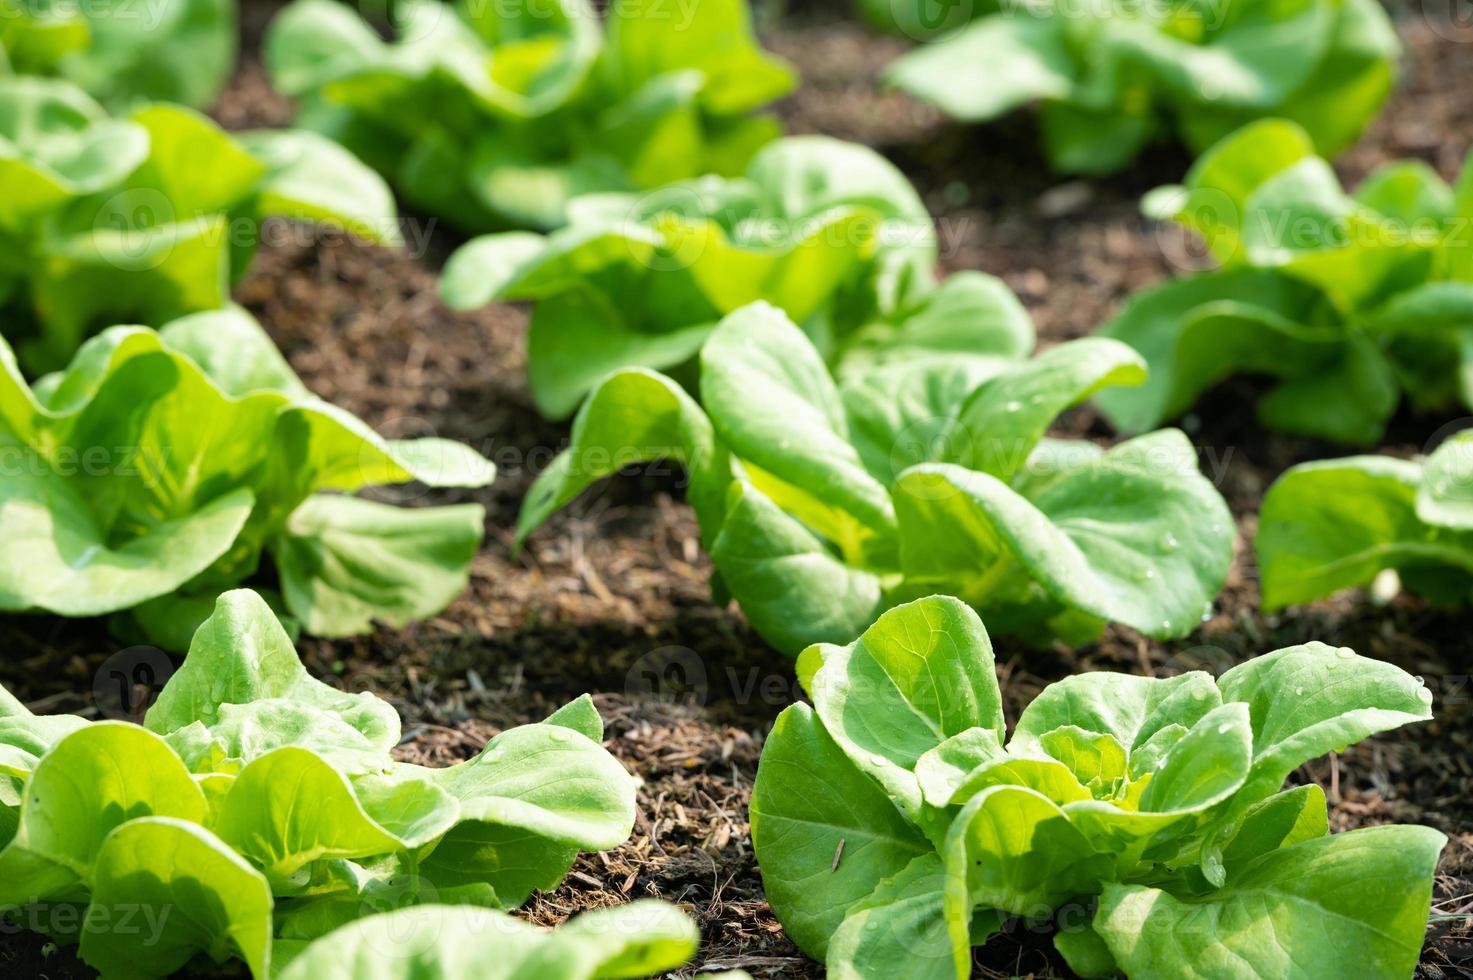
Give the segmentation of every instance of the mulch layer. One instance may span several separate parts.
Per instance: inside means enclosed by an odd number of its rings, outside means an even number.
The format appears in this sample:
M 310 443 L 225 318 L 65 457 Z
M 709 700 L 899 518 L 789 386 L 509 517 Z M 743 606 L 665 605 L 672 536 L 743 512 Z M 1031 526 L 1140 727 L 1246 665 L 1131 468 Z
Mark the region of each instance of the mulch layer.
M 758 978 L 817 977 L 824 972 L 789 943 L 766 903 L 749 836 L 747 805 L 765 731 L 797 693 L 790 661 L 767 648 L 734 608 L 712 604 L 695 520 L 682 501 L 679 468 L 656 463 L 595 488 L 537 532 L 520 558 L 512 555 L 512 527 L 521 495 L 567 437 L 567 427 L 540 419 L 524 384 L 526 310 L 508 305 L 455 314 L 435 299 L 435 270 L 458 239 L 425 217 L 410 217 L 411 254 L 395 253 L 296 228 L 277 227 L 236 297 L 262 320 L 311 389 L 391 435 L 436 434 L 472 444 L 498 464 L 501 476 L 484 492 L 424 495 L 432 501 L 477 500 L 487 508 L 487 536 L 467 592 L 433 620 L 348 641 L 306 640 L 301 651 L 312 672 L 390 698 L 405 718 L 404 760 L 443 765 L 468 757 L 502 728 L 538 719 L 587 690 L 607 721 L 607 746 L 643 783 L 631 841 L 608 854 L 584 856 L 559 890 L 535 897 L 523 914 L 551 925 L 581 910 L 652 896 L 678 902 L 699 919 L 705 941 L 694 968 L 745 968 Z M 1249 539 L 1262 492 L 1286 466 L 1340 453 L 1334 447 L 1264 433 L 1253 421 L 1254 381 L 1224 384 L 1182 421 L 1237 518 L 1241 534 L 1229 585 L 1196 635 L 1165 644 L 1116 627 L 1088 648 L 1036 651 L 999 639 L 996 650 L 1010 720 L 1044 685 L 1075 672 L 1108 668 L 1160 676 L 1198 668 L 1218 673 L 1246 658 L 1313 638 L 1353 648 L 1422 676 L 1436 697 L 1436 721 L 1379 737 L 1302 769 L 1293 778 L 1326 787 L 1335 831 L 1388 822 L 1426 823 L 1447 833 L 1419 978 L 1473 976 L 1473 684 L 1473 617 L 1402 597 L 1381 604 L 1353 593 L 1276 615 L 1261 615 Z M 768 43 L 800 68 L 806 84 L 779 108 L 791 131 L 824 133 L 871 144 L 914 179 L 939 222 L 945 267 L 988 271 L 1005 279 L 1033 313 L 1043 345 L 1089 334 L 1131 293 L 1194 261 L 1189 244 L 1140 217 L 1136 202 L 1152 186 L 1179 179 L 1190 161 L 1169 147 L 1151 151 L 1133 170 L 1109 180 L 1059 180 L 1042 165 L 1033 116 L 1022 112 L 992 126 L 965 128 L 876 83 L 877 74 L 905 45 L 878 37 L 828 10 L 767 19 Z M 1400 21 L 1408 52 L 1401 87 L 1379 122 L 1338 165 L 1351 182 L 1390 158 L 1419 156 L 1451 179 L 1473 141 L 1473 31 L 1462 35 L 1406 13 Z M 40 710 L 97 714 L 94 681 L 119 646 L 100 623 L 13 616 L 0 624 L 0 682 Z M 246 4 L 245 61 L 214 114 L 230 128 L 286 124 L 292 107 L 270 91 L 256 51 L 271 4 Z M 1071 976 L 1044 934 L 1018 929 L 995 937 L 975 952 L 976 977 Z M 91 977 L 67 951 L 0 927 L 0 977 Z M 1444 419 L 1396 418 L 1382 451 L 1405 456 L 1421 450 Z M 1062 419 L 1063 434 L 1107 440 L 1111 432 L 1086 406 Z

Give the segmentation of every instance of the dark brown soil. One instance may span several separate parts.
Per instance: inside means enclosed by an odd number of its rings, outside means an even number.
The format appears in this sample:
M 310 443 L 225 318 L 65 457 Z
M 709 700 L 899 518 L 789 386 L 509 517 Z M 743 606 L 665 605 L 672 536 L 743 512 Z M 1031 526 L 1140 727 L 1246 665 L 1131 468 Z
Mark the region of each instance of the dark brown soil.
M 263 320 L 311 389 L 392 434 L 432 432 L 476 445 L 501 467 L 496 486 L 468 496 L 488 506 L 487 537 L 468 592 L 432 621 L 347 642 L 305 641 L 302 653 L 313 670 L 392 699 L 406 717 L 405 759 L 444 764 L 470 755 L 499 729 L 539 718 L 564 701 L 590 690 L 608 725 L 608 747 L 644 782 L 634 837 L 614 853 L 584 857 L 564 885 L 526 909 L 532 920 L 553 924 L 582 909 L 653 895 L 680 903 L 700 919 L 705 940 L 696 968 L 745 968 L 758 977 L 815 977 L 823 972 L 790 944 L 765 903 L 747 829 L 746 807 L 764 732 L 795 695 L 791 664 L 756 638 L 736 609 L 714 606 L 706 585 L 709 568 L 675 468 L 656 464 L 591 492 L 540 530 L 520 559 L 511 557 L 511 525 L 527 483 L 566 439 L 566 429 L 538 418 L 523 383 L 525 312 L 508 306 L 455 315 L 435 299 L 433 270 L 456 240 L 421 217 L 409 229 L 426 247 L 406 256 L 288 229 L 262 253 L 237 297 Z M 1402 599 L 1380 606 L 1353 594 L 1273 617 L 1257 613 L 1256 575 L 1246 541 L 1263 490 L 1285 466 L 1335 450 L 1266 434 L 1252 422 L 1252 382 L 1235 382 L 1212 394 L 1184 422 L 1238 517 L 1243 536 L 1229 586 L 1198 635 L 1164 645 L 1119 628 L 1084 650 L 1030 651 L 1000 639 L 997 650 L 1011 718 L 1046 684 L 1078 670 L 1106 669 L 1161 674 L 1197 668 L 1218 672 L 1253 655 L 1312 638 L 1347 645 L 1423 676 L 1437 697 L 1435 722 L 1375 739 L 1298 773 L 1327 787 L 1336 830 L 1391 821 L 1426 823 L 1448 833 L 1419 977 L 1438 978 L 1473 974 L 1473 684 L 1473 616 Z M 876 73 L 904 47 L 827 15 L 808 13 L 779 25 L 770 43 L 802 68 L 806 86 L 781 109 L 792 130 L 824 132 L 873 144 L 911 174 L 941 223 L 945 265 L 1000 274 L 1030 307 L 1045 344 L 1088 334 L 1131 292 L 1167 276 L 1186 253 L 1137 215 L 1142 192 L 1179 177 L 1189 161 L 1171 148 L 1154 150 L 1128 173 L 1108 181 L 1060 181 L 1047 175 L 1027 112 L 982 129 L 951 126 L 927 108 L 875 88 Z M 1473 109 L 1464 84 L 1473 74 L 1473 48 L 1408 17 L 1403 25 L 1410 58 L 1401 90 L 1378 124 L 1339 164 L 1350 180 L 1390 157 L 1419 155 L 1451 178 L 1473 139 Z M 100 664 L 118 647 L 98 624 L 36 617 L 0 622 L 0 682 L 45 710 L 96 712 L 90 693 Z M 976 952 L 976 976 L 1069 976 L 1044 936 L 1020 930 L 997 937 Z M 252 59 L 215 112 L 232 128 L 282 124 L 291 114 Z M 64 949 L 48 957 L 35 936 L 0 934 L 0 976 L 89 976 Z M 1397 419 L 1385 450 L 1403 455 L 1421 448 L 1441 420 Z M 1064 420 L 1070 434 L 1107 438 L 1104 425 L 1085 408 Z M 247 3 L 247 47 L 251 49 L 270 7 Z

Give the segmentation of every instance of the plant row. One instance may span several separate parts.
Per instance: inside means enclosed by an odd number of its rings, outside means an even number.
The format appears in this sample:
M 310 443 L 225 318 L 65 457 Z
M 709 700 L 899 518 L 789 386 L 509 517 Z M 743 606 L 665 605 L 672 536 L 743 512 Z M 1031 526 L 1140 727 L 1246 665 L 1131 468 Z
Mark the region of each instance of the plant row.
M 1383 826 L 1330 835 L 1324 794 L 1316 785 L 1282 786 L 1301 764 L 1374 734 L 1431 718 L 1429 691 L 1396 667 L 1314 643 L 1262 655 L 1215 679 L 1199 671 L 1162 679 L 1095 671 L 1046 687 L 1006 732 L 991 643 L 974 610 L 956 598 L 929 597 L 890 609 L 849 645 L 815 644 L 798 659 L 798 676 L 812 702 L 787 708 L 766 742 L 751 802 L 752 834 L 768 898 L 792 939 L 837 976 L 968 977 L 972 948 L 1006 927 L 1056 929 L 1055 946 L 1079 975 L 1326 975 L 1409 976 L 1420 950 L 1442 834 L 1417 826 Z M 313 680 L 268 605 L 251 591 L 224 594 L 141 724 L 32 714 L 0 688 L 0 910 L 78 952 L 106 977 L 165 977 L 193 960 L 240 961 L 255 978 L 474 976 L 640 977 L 680 966 L 697 948 L 696 927 L 674 908 L 650 901 L 583 915 L 552 933 L 506 915 L 536 890 L 556 887 L 581 851 L 618 847 L 634 824 L 635 782 L 600 745 L 604 726 L 586 695 L 538 723 L 505 730 L 471 760 L 438 770 L 396 761 L 400 721 L 388 703 Z
M 1178 187 L 1152 193 L 1146 210 L 1200 232 L 1221 269 L 1171 280 L 1132 299 L 1102 335 L 1027 359 L 1034 337 L 1025 312 L 1001 282 L 973 272 L 936 280 L 937 234 L 907 179 L 870 149 L 821 137 L 780 138 L 759 109 L 791 85 L 791 73 L 757 48 L 741 2 L 702 0 L 680 21 L 641 3 L 617 4 L 605 19 L 573 0 L 536 13 L 486 5 L 405 4 L 388 42 L 340 4 L 299 0 L 274 23 L 267 58 L 282 88 L 301 97 L 303 130 L 230 135 L 181 105 L 132 101 L 114 118 L 67 80 L 69 59 L 0 81 L 8 189 L 0 203 L 0 235 L 12 255 L 0 269 L 11 469 L 5 527 L 36 553 L 32 569 L 1 571 L 0 608 L 84 615 L 123 613 L 150 636 L 180 650 L 220 589 L 276 573 L 280 610 L 312 632 L 337 636 L 433 613 L 460 589 L 480 537 L 475 509 L 398 509 L 321 495 L 401 481 L 474 488 L 492 479 L 490 464 L 446 442 L 388 443 L 310 397 L 228 298 L 270 217 L 315 221 L 393 245 L 399 236 L 388 180 L 411 202 L 476 227 L 532 226 L 473 239 L 447 264 L 442 293 L 457 308 L 505 298 L 532 302 L 528 378 L 538 408 L 557 419 L 581 409 L 573 445 L 523 507 L 523 534 L 609 469 L 577 456 L 686 458 L 720 596 L 733 595 L 765 636 L 786 650 L 851 637 L 890 603 L 941 589 L 970 599 L 999 631 L 1079 640 L 1114 620 L 1156 636 L 1184 635 L 1202 616 L 1227 575 L 1232 525 L 1179 435 L 1151 431 L 1240 370 L 1279 379 L 1258 407 L 1267 426 L 1351 445 L 1374 443 L 1404 396 L 1424 414 L 1473 407 L 1465 362 L 1473 353 L 1473 177 L 1451 188 L 1418 162 L 1390 164 L 1348 195 L 1316 149 L 1334 142 L 1289 120 L 1258 121 L 1216 143 Z M 1397 566 L 1414 591 L 1466 600 L 1464 524 L 1422 501 L 1396 523 L 1349 516 L 1358 533 L 1343 534 L 1330 504 L 1354 487 L 1355 461 L 1314 471 L 1336 494 L 1278 494 L 1259 547 L 1269 604 L 1308 600 Z M 1043 437 L 1059 412 L 1096 394 L 1106 417 L 1138 438 L 1103 453 Z M 1428 497 L 1468 495 L 1455 443 L 1443 450 Z M 106 408 L 139 375 L 151 375 L 143 409 L 124 418 Z M 264 433 L 241 458 L 215 451 L 236 425 Z M 491 159 L 535 133 L 558 137 L 527 160 Z M 1231 28 L 1280 23 L 1286 11 L 1236 7 Z M 1181 45 L 1220 54 L 1240 41 L 1185 37 Z M 67 20 L 32 17 L 24 23 L 65 34 Z M 157 339 L 111 328 L 119 322 L 159 328 Z M 649 438 L 617 430 L 638 413 Z M 417 186 L 455 198 L 438 208 Z
M 257 980 L 437 976 L 598 978 L 650 976 L 680 966 L 695 953 L 699 932 L 675 907 L 650 900 L 585 914 L 553 932 L 508 915 L 535 890 L 556 887 L 582 851 L 609 850 L 627 839 L 635 818 L 635 782 L 603 747 L 603 721 L 586 695 L 538 723 L 505 730 L 470 761 L 435 770 L 395 760 L 401 725 L 393 707 L 371 694 L 350 694 L 309 677 L 283 627 L 259 595 L 239 590 L 222 596 L 142 724 L 32 714 L 0 687 L 0 911 L 61 943 L 77 943 L 81 958 L 109 979 L 166 977 L 196 958 L 223 964 L 238 960 Z
M 1473 166 L 1452 186 L 1419 162 L 1392 163 L 1347 193 L 1326 158 L 1358 134 L 1390 89 L 1397 43 L 1379 7 L 1361 0 L 1075 8 L 1068 4 L 991 7 L 895 64 L 890 80 L 968 120 L 1039 101 L 1047 156 L 1060 171 L 1109 172 L 1168 132 L 1200 154 L 1182 185 L 1151 193 L 1144 210 L 1200 236 L 1216 265 L 1137 294 L 1098 335 L 1036 351 L 1032 322 L 1003 282 L 975 271 L 937 279 L 937 236 L 925 204 L 898 170 L 870 149 L 822 137 L 786 137 L 764 109 L 793 88 L 793 72 L 760 49 L 741 0 L 540 5 L 396 3 L 389 35 L 330 0 L 295 0 L 271 26 L 266 57 L 275 86 L 297 99 L 300 129 L 229 134 L 200 114 L 234 61 L 233 9 L 211 2 L 168 0 L 144 27 L 103 6 L 74 12 L 0 1 L 0 538 L 0 611 L 111 617 L 115 631 L 189 653 L 142 725 L 34 715 L 0 689 L 0 912 L 68 944 L 106 976 L 163 976 L 194 960 L 241 961 L 254 976 L 643 976 L 680 966 L 695 952 L 696 928 L 672 907 L 638 902 L 543 931 L 507 914 L 566 875 L 580 851 L 616 848 L 633 827 L 635 782 L 602 746 L 602 723 L 586 696 L 446 770 L 397 762 L 399 719 L 387 703 L 313 681 L 295 655 L 292 630 L 337 637 L 434 615 L 464 589 L 486 525 L 478 503 L 399 507 L 350 495 L 397 484 L 471 493 L 496 475 L 477 451 L 443 439 L 389 440 L 307 391 L 259 325 L 229 299 L 271 219 L 307 222 L 397 247 L 399 201 L 478 235 L 450 258 L 440 288 L 451 307 L 529 301 L 528 383 L 539 411 L 573 421 L 570 444 L 536 480 L 518 516 L 517 545 L 595 483 L 643 460 L 680 460 L 719 602 L 736 601 L 761 637 L 791 656 L 811 702 L 784 711 L 766 746 L 751 804 L 753 837 L 771 904 L 795 942 L 839 977 L 968 976 L 972 947 L 1019 921 L 1058 924 L 1057 949 L 1081 975 L 1409 975 L 1418 957 L 1442 835 L 1401 825 L 1330 835 L 1322 792 L 1283 784 L 1303 762 L 1431 714 L 1428 691 L 1396 668 L 1314 643 L 1261 656 L 1215 679 L 1083 673 L 1045 689 L 1006 735 L 987 624 L 1032 644 L 1088 642 L 1113 622 L 1162 640 L 1189 635 L 1210 612 L 1232 564 L 1235 522 L 1184 433 L 1161 427 L 1236 372 L 1276 379 L 1257 407 L 1264 426 L 1341 445 L 1375 445 L 1400 405 L 1442 418 L 1473 407 Z M 1371 455 L 1294 466 L 1266 494 L 1256 540 L 1264 606 L 1274 609 L 1387 577 L 1437 603 L 1473 600 L 1473 438 L 1454 435 L 1413 461 Z M 1125 441 L 1053 438 L 1065 412 L 1093 398 Z M 937 25 L 921 1 L 886 8 L 902 31 Z
M 1317 150 L 1330 156 L 1354 142 L 1393 90 L 1401 46 L 1387 12 L 1374 0 L 1239 0 L 1216 6 L 1188 0 L 995 0 L 957 5 L 934 0 L 858 0 L 871 22 L 914 38 L 934 40 L 907 53 L 885 70 L 886 81 L 962 121 L 991 120 L 1030 103 L 1038 105 L 1044 155 L 1058 173 L 1107 174 L 1125 169 L 1152 143 L 1172 139 L 1199 155 L 1232 131 L 1267 116 L 1292 120 L 1308 131 Z

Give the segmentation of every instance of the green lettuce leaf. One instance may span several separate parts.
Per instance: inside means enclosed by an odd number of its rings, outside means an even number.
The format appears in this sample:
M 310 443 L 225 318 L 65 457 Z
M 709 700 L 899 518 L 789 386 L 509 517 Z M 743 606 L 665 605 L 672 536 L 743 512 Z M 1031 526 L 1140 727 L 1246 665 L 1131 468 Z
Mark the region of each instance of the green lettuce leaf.
M 1255 547 L 1260 569 L 1264 605 L 1271 609 L 1311 601 L 1346 589 L 1369 585 L 1382 571 L 1397 570 L 1403 585 L 1440 603 L 1464 603 L 1473 597 L 1473 528 L 1467 518 L 1469 436 L 1458 436 L 1442 444 L 1424 464 L 1374 455 L 1319 461 L 1293 466 L 1271 486 L 1263 501 Z
M 1133 977 L 1177 976 L 1182 969 L 1200 975 L 1247 970 L 1260 975 L 1323 975 L 1340 968 L 1387 976 L 1411 975 L 1420 953 L 1431 894 L 1431 877 L 1445 836 L 1425 827 L 1381 826 L 1311 840 L 1272 851 L 1243 868 L 1224 887 L 1205 896 L 1181 896 L 1143 885 L 1112 883 L 1105 886 L 1094 925 L 1123 971 Z M 1373 880 L 1386 886 L 1367 890 L 1354 883 Z
M 751 484 L 736 483 L 729 496 L 729 506 L 710 552 L 722 587 L 737 600 L 754 629 L 777 649 L 793 656 L 811 643 L 839 642 L 870 624 L 883 608 L 884 581 L 876 572 L 849 564 L 835 554 L 833 546 Z
M 516 527 L 519 544 L 554 512 L 574 500 L 582 491 L 626 466 L 666 458 L 681 462 L 687 468 L 690 484 L 687 497 L 700 518 L 703 540 L 709 545 L 720 525 L 732 476 L 727 449 L 719 444 L 708 418 L 679 385 L 653 372 L 630 370 L 609 376 L 595 388 L 573 423 L 570 445 L 538 477 L 524 500 Z
M 1030 500 L 990 474 L 946 463 L 922 464 L 902 473 L 895 494 L 900 525 L 901 563 L 908 584 L 922 591 L 953 591 L 980 608 L 1013 606 L 1019 623 L 1067 608 L 1126 623 L 1152 636 L 1180 636 L 1194 629 L 1224 581 L 1231 550 L 1232 522 L 1220 495 L 1195 468 L 1195 452 L 1181 432 L 1165 430 L 1117 446 L 1091 465 L 1062 474 Z M 1026 573 L 1025 580 L 1009 575 L 1015 569 Z M 1044 598 L 1043 610 L 1027 610 Z
M 1225 699 L 1249 705 L 1253 731 L 1253 765 L 1242 796 L 1253 803 L 1278 790 L 1286 778 L 1303 763 L 1383 731 L 1431 718 L 1431 692 L 1421 683 L 1390 664 L 1355 656 L 1348 648 L 1333 649 L 1317 642 L 1266 654 L 1229 670 L 1217 681 Z
M 905 976 L 925 980 L 950 980 L 954 976 L 952 958 L 946 942 L 943 898 L 946 881 L 940 860 L 932 853 L 916 858 L 899 873 L 881 883 L 871 894 L 851 907 L 829 942 L 826 964 L 828 975 L 845 980 L 857 980 L 870 976 Z
M 334 637 L 369 632 L 376 620 L 397 626 L 438 613 L 466 588 L 471 563 L 482 541 L 484 512 L 478 504 L 423 508 L 403 508 L 334 495 L 314 495 L 292 512 L 272 550 L 287 607 L 306 612 L 301 625 L 310 633 Z
M 764 890 L 792 940 L 810 955 L 822 960 L 834 933 L 850 909 L 931 849 L 922 833 L 906 819 L 891 799 L 846 756 L 808 705 L 796 704 L 782 712 L 766 742 L 750 807 L 754 845 L 764 866 Z
M 400 741 L 400 725 L 392 707 L 366 693 L 350 694 L 312 678 L 301 663 L 289 636 L 260 596 L 244 589 L 221 595 L 212 614 L 193 637 L 188 656 L 149 710 L 145 724 L 156 733 L 169 734 L 199 721 L 210 727 L 221 720 L 223 707 L 277 699 L 320 709 L 337 717 L 359 733 L 378 751 L 385 754 Z
M 530 980 L 541 977 L 587 980 L 655 976 L 685 964 L 696 952 L 700 936 L 693 922 L 672 905 L 647 900 L 581 914 L 556 930 L 543 929 L 497 911 L 465 905 L 423 905 L 360 920 L 323 937 L 298 953 L 280 976 L 284 980 L 336 980 L 406 980 L 423 975 L 479 977 L 488 980 Z
M 822 651 L 823 666 L 810 689 L 817 714 L 835 741 L 866 775 L 878 782 L 913 820 L 921 816 L 922 792 L 915 772 L 919 760 L 948 739 L 979 728 L 991 732 L 1000 744 L 1004 727 L 991 644 L 975 613 L 961 605 L 912 605 L 889 610 L 848 647 L 829 647 Z M 957 643 L 968 653 L 958 657 Z
M 915 39 L 942 36 L 902 56 L 885 71 L 886 81 L 966 122 L 988 121 L 1031 102 L 1042 102 L 1044 149 L 1055 170 L 1065 173 L 1111 174 L 1128 166 L 1151 139 L 1166 132 L 1199 153 L 1230 132 L 1264 117 L 1282 116 L 1304 127 L 1320 152 L 1330 156 L 1354 141 L 1390 93 L 1401 44 L 1381 7 L 1370 0 L 1295 0 L 1289 3 L 1251 0 L 1217 12 L 1198 7 L 1122 8 L 1011 7 L 994 3 L 958 7 L 929 0 L 863 0 L 867 10 L 888 6 L 877 19 Z M 987 64 L 986 80 L 976 72 Z
M 106 975 L 150 977 L 171 975 L 200 952 L 220 965 L 239 957 L 258 978 L 270 975 L 273 898 L 265 877 L 200 824 L 165 816 L 145 816 L 122 824 L 106 838 L 97 860 L 88 918 L 79 948 L 82 959 Z M 130 931 L 125 921 L 111 922 L 111 915 L 157 924 L 157 932 L 151 935 L 136 926 Z

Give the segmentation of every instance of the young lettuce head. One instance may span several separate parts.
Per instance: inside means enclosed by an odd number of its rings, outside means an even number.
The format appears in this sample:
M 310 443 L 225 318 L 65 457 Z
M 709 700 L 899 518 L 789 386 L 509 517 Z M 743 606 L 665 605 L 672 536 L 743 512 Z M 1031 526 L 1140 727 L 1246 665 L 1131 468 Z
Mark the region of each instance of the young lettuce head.
M 703 0 L 675 5 L 661 0 L 620 0 L 602 20 L 589 0 L 515 4 L 413 0 L 395 5 L 395 39 L 386 43 L 350 9 L 330 0 L 297 0 L 280 13 L 267 35 L 266 60 L 276 87 L 302 103 L 301 125 L 341 141 L 392 181 L 405 201 L 473 233 L 509 228 L 553 229 L 565 224 L 567 202 L 583 193 L 647 189 L 709 173 L 739 175 L 757 149 L 781 133 L 779 124 L 758 110 L 793 89 L 792 70 L 763 52 L 753 35 L 745 0 Z
M 1324 794 L 1315 784 L 1282 790 L 1284 779 L 1305 762 L 1382 731 L 1430 718 L 1430 692 L 1399 668 L 1315 643 L 1283 649 L 1240 665 L 1215 680 L 1201 671 L 1161 679 L 1099 671 L 1077 675 L 1047 687 L 1023 712 L 1008 739 L 990 641 L 976 613 L 955 598 L 932 597 L 894 608 L 849 646 L 816 645 L 799 658 L 799 675 L 813 703 L 788 707 L 766 742 L 751 802 L 752 835 L 770 904 L 793 940 L 837 977 L 903 976 L 925 980 L 969 977 L 972 949 L 1015 917 L 1060 923 L 1054 944 L 1082 976 L 1411 976 L 1422 945 L 1442 833 L 1425 827 L 1388 825 L 1329 835 Z
M 472 308 L 497 299 L 534 301 L 528 367 L 533 396 L 545 416 L 569 416 L 598 381 L 610 371 L 636 367 L 685 374 L 720 319 L 751 302 L 767 301 L 802 326 L 826 361 L 840 370 L 899 360 L 1008 356 L 1032 346 L 1032 328 L 1018 303 L 995 279 L 962 274 L 936 285 L 937 238 L 933 221 L 913 187 L 893 165 L 867 147 L 822 137 L 797 137 L 777 141 L 760 151 L 742 178 L 707 177 L 640 195 L 592 195 L 572 202 L 568 227 L 545 238 L 527 233 L 486 236 L 465 245 L 447 264 L 441 293 L 453 308 Z
M 73 4 L 36 0 L 0 0 L 0 75 L 33 75 L 64 78 L 111 106 L 123 109 L 136 102 L 158 100 L 204 108 L 216 98 L 236 64 L 238 27 L 236 0 L 151 0 L 147 3 L 103 2 Z
M 963 121 L 989 121 L 1029 103 L 1040 102 L 1045 155 L 1059 173 L 1106 174 L 1125 169 L 1148 143 L 1170 135 L 1198 154 L 1235 129 L 1269 115 L 1290 119 L 1302 126 L 1319 152 L 1329 157 L 1354 141 L 1391 93 L 1400 46 L 1390 19 L 1375 0 L 1225 0 L 1217 5 L 1165 0 L 1141 3 L 1005 2 L 954 5 L 930 0 L 891 0 L 888 19 L 912 37 L 924 37 L 939 29 L 958 28 L 897 60 L 886 72 L 887 81 Z M 974 10 L 978 19 L 963 26 L 955 24 L 957 10 Z M 883 7 L 886 0 L 862 0 L 867 8 Z
M 398 623 L 439 612 L 462 588 L 484 532 L 480 505 L 404 508 L 344 496 L 365 487 L 416 481 L 438 487 L 480 487 L 491 481 L 495 468 L 469 448 L 442 439 L 384 440 L 358 419 L 308 394 L 258 324 L 238 308 L 188 316 L 155 331 L 137 327 L 113 327 L 84 344 L 69 369 L 27 385 L 9 346 L 0 341 L 0 531 L 12 558 L 0 565 L 0 610 L 91 616 L 125 612 L 158 644 L 180 650 L 220 592 L 255 576 L 263 553 L 273 557 L 285 608 L 308 632 L 346 636 L 369 630 L 374 619 Z
M 646 902 L 580 919 L 553 934 L 509 919 L 503 913 L 562 880 L 581 850 L 610 850 L 626 840 L 634 821 L 635 782 L 602 746 L 602 721 L 586 695 L 543 721 L 503 731 L 470 761 L 439 770 L 398 762 L 390 755 L 402 735 L 395 710 L 372 694 L 349 694 L 308 677 L 287 635 L 260 596 L 241 590 L 222 596 L 142 725 L 69 716 L 36 717 L 0 688 L 0 912 L 40 928 L 58 942 L 79 943 L 81 958 L 106 976 L 165 977 L 194 959 L 243 962 L 252 977 L 354 977 L 347 964 L 373 961 L 376 977 L 411 977 L 427 961 L 450 967 L 480 957 L 549 964 L 538 976 L 585 978 L 618 961 L 635 977 L 673 967 L 694 953 L 696 930 L 677 910 Z M 65 905 L 82 906 L 83 916 L 52 914 Z
M 1186 410 L 1205 390 L 1239 371 L 1270 376 L 1278 382 L 1258 403 L 1259 419 L 1269 428 L 1350 445 L 1373 445 L 1404 396 L 1419 413 L 1473 409 L 1473 244 L 1473 166 L 1451 187 L 1421 161 L 1401 161 L 1383 166 L 1348 195 L 1305 131 L 1290 121 L 1268 119 L 1225 138 L 1194 165 L 1183 186 L 1158 189 L 1145 200 L 1147 213 L 1179 222 L 1203 237 L 1220 269 L 1169 282 L 1135 296 L 1102 333 L 1137 347 L 1151 364 L 1151 379 L 1140 389 L 1103 394 L 1098 403 L 1115 424 L 1129 432 L 1149 428 Z
M 1140 383 L 1145 367 L 1133 350 L 1112 340 L 1089 339 L 1063 344 L 1029 360 L 1016 351 L 1014 327 L 1005 314 L 972 320 L 972 330 L 995 329 L 992 357 L 934 357 L 881 365 L 835 379 L 809 337 L 778 310 L 760 302 L 732 313 L 715 328 L 700 352 L 700 406 L 671 379 L 645 370 L 618 371 L 599 384 L 574 421 L 571 445 L 539 476 L 522 507 L 517 534 L 523 538 L 588 486 L 641 459 L 675 458 L 689 471 L 688 495 L 717 572 L 716 593 L 736 598 L 751 624 L 776 648 L 794 655 L 811 643 L 851 638 L 896 600 L 946 589 L 985 611 L 1002 630 L 1037 637 L 1093 637 L 1106 621 L 1122 622 L 1153 636 L 1183 636 L 1197 625 L 1226 578 L 1235 530 L 1225 503 L 1197 468 L 1195 450 L 1181 433 L 1167 429 L 1110 448 L 1044 437 L 1057 415 L 1107 385 Z
M 1463 605 L 1473 601 L 1473 434 L 1464 433 L 1446 440 L 1426 460 L 1410 461 L 1381 456 L 1363 456 L 1307 463 L 1291 468 L 1271 486 L 1263 502 L 1255 545 L 1262 578 L 1263 605 L 1270 610 L 1307 602 L 1350 588 L 1370 585 L 1382 573 L 1393 569 L 1401 586 L 1438 604 Z
M 245 274 L 265 219 L 277 217 L 335 226 L 374 241 L 398 243 L 396 208 L 383 180 L 342 148 L 315 134 L 292 131 L 262 131 L 229 135 L 205 117 L 181 106 L 159 103 L 137 105 L 126 118 L 114 119 L 79 89 L 67 82 L 30 77 L 0 78 L 0 148 L 0 181 L 6 189 L 0 208 L 0 332 L 18 347 L 27 366 L 37 372 L 64 366 L 84 339 L 101 327 L 122 322 L 156 326 L 182 315 L 226 306 L 231 284 Z

